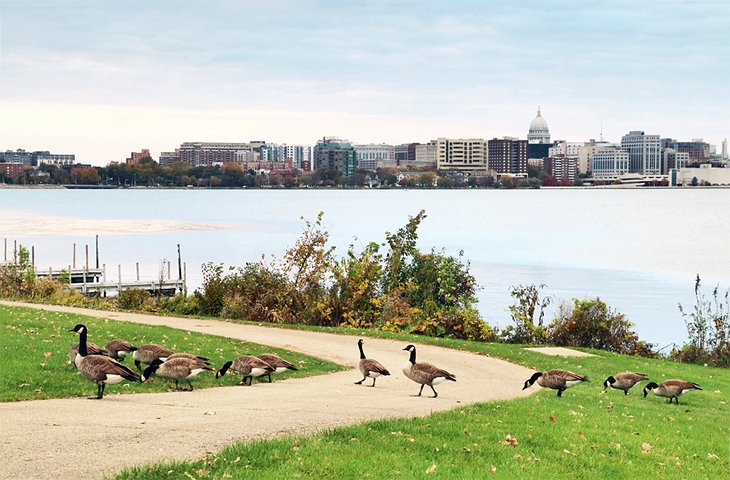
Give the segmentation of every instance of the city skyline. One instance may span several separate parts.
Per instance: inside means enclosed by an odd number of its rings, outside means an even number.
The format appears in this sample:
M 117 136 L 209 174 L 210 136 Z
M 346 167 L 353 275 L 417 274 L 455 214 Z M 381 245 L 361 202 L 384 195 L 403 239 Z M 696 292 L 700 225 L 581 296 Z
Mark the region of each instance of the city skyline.
M 601 136 L 614 143 L 632 129 L 683 140 L 701 138 L 718 147 L 727 134 L 728 91 L 723 79 L 728 76 L 730 6 L 723 2 L 653 2 L 648 5 L 614 1 L 591 6 L 576 2 L 520 2 L 519 6 L 497 2 L 461 2 L 427 5 L 417 2 L 237 2 L 218 1 L 181 8 L 174 2 L 127 2 L 98 8 L 94 2 L 78 1 L 56 5 L 4 0 L 0 7 L 0 108 L 0 148 L 76 153 L 77 162 L 101 165 L 123 160 L 133 151 L 148 147 L 155 156 L 187 141 L 251 141 L 312 145 L 322 136 L 337 136 L 360 144 L 422 142 L 442 137 L 491 139 L 510 136 L 524 139 L 539 105 L 555 140 L 582 141 Z

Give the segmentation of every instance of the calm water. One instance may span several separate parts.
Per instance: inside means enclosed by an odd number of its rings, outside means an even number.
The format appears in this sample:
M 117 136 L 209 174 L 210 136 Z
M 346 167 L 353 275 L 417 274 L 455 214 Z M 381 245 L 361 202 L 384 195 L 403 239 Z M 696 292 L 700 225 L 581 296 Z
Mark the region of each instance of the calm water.
M 207 260 L 237 266 L 260 259 L 262 253 L 279 255 L 294 242 L 303 227 L 300 217 L 314 219 L 321 210 L 333 243 L 341 255 L 351 243 L 357 246 L 372 241 L 384 242 L 384 231 L 395 231 L 422 208 L 429 215 L 420 227 L 419 246 L 423 249 L 437 248 L 454 255 L 462 250 L 482 288 L 479 294 L 479 309 L 488 322 L 504 326 L 508 323 L 509 286 L 524 283 L 546 283 L 545 293 L 555 296 L 555 303 L 575 297 L 599 297 L 633 321 L 641 337 L 662 346 L 686 338 L 684 323 L 676 304 L 694 305 L 694 278 L 699 272 L 707 288 L 719 282 L 723 289 L 730 285 L 730 214 L 728 190 L 567 190 L 509 191 L 392 191 L 130 190 L 94 191 L 0 189 L 0 237 L 6 237 L 12 211 L 101 223 L 110 220 L 117 222 L 126 233 L 100 234 L 100 257 L 114 280 L 120 263 L 124 278 L 134 278 L 134 262 L 139 262 L 142 277 L 156 279 L 163 258 L 175 262 L 179 242 L 187 269 L 189 287 L 194 288 L 201 284 L 200 265 Z M 83 245 L 88 244 L 93 254 L 94 234 L 71 235 L 55 226 L 46 235 L 29 237 L 14 233 L 8 240 L 34 246 L 36 266 L 60 268 L 71 263 L 73 242 L 77 243 L 77 264 L 81 264 Z M 183 230 L 149 233 L 133 225 L 141 221 L 152 223 L 166 221 L 212 223 L 225 227 L 220 231 Z

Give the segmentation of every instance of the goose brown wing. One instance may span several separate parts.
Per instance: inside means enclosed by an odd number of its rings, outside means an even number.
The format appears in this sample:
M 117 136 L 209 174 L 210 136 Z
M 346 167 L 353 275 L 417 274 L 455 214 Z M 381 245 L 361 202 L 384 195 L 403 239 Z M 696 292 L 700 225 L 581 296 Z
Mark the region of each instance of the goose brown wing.
M 618 380 L 624 380 L 632 383 L 636 383 L 642 381 L 647 380 L 648 376 L 644 374 L 632 372 L 623 372 L 613 376 Z
M 660 385 L 669 388 L 676 388 L 682 390 L 695 389 L 699 389 L 699 385 L 693 382 L 686 381 L 677 379 L 671 379 L 664 382 Z
M 108 342 L 105 346 L 105 350 L 110 351 L 128 351 L 134 348 L 128 341 L 120 339 L 115 339 Z
M 277 355 L 273 354 L 262 354 L 257 356 L 257 357 L 270 365 L 275 368 L 285 368 L 293 370 L 297 370 L 297 368 L 290 362 L 283 359 Z
M 543 374 L 563 379 L 565 381 L 581 381 L 585 380 L 585 376 L 581 375 L 566 370 L 557 369 L 553 370 L 549 370 Z
M 445 370 L 428 363 L 418 363 L 414 366 L 422 372 L 429 375 L 433 378 L 443 377 L 452 380 L 456 380 L 456 377 L 452 374 Z
M 382 375 L 390 375 L 389 371 L 381 364 L 377 361 L 372 359 L 362 359 L 360 365 L 361 371 L 374 372 L 378 373 Z
M 81 373 L 92 381 L 101 381 L 106 380 L 107 375 L 119 375 L 128 380 L 135 381 L 138 379 L 137 375 L 127 367 L 108 357 L 97 355 L 91 355 L 83 358 L 80 368 Z

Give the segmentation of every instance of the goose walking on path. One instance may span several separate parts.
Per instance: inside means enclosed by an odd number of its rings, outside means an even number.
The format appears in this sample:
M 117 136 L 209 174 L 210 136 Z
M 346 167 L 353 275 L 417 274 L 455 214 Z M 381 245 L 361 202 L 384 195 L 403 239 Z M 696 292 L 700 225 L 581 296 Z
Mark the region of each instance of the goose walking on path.
M 650 389 L 657 396 L 668 398 L 671 405 L 673 398 L 678 406 L 678 397 L 687 391 L 696 390 L 702 390 L 699 385 L 693 382 L 675 379 L 664 381 L 661 385 L 657 385 L 655 382 L 651 382 L 645 386 L 643 390 L 645 399 Z
M 623 390 L 625 395 L 627 395 L 629 390 L 639 382 L 649 379 L 648 376 L 644 374 L 632 372 L 623 372 L 608 377 L 604 382 L 604 393 L 609 386 L 614 389 Z
M 358 365 L 358 367 L 363 376 L 363 379 L 354 383 L 360 385 L 367 378 L 372 378 L 374 382 L 370 386 L 374 388 L 377 377 L 382 376 L 389 376 L 390 374 L 388 370 L 376 360 L 366 358 L 363 349 L 363 340 L 359 338 L 358 343 L 360 358 Z
M 555 369 L 544 372 L 537 372 L 529 379 L 524 383 L 523 390 L 528 388 L 537 382 L 539 386 L 557 390 L 557 396 L 561 398 L 563 391 L 581 382 L 587 381 L 587 377 L 565 370 Z
M 271 373 L 282 373 L 288 370 L 295 371 L 299 369 L 288 361 L 285 360 L 275 354 L 261 354 L 256 356 L 258 358 L 269 364 L 270 366 L 274 368 L 274 372 L 267 372 L 266 374 L 270 384 L 271 382 Z
M 93 382 L 97 384 L 97 396 L 90 399 L 102 399 L 106 384 L 114 384 L 119 383 L 124 380 L 133 381 L 138 381 L 139 377 L 131 370 L 127 367 L 109 357 L 100 355 L 89 355 L 87 347 L 87 327 L 82 324 L 78 324 L 68 331 L 80 334 L 79 350 L 75 360 L 75 364 L 81 374 Z
M 152 362 L 145 370 L 141 377 L 141 381 L 144 382 L 154 373 L 159 377 L 175 380 L 175 390 L 179 391 L 179 380 L 186 380 L 189 386 L 189 391 L 194 390 L 190 380 L 203 371 L 214 371 L 207 363 L 193 359 L 179 357 L 164 361 L 157 359 Z
M 234 360 L 226 362 L 220 370 L 216 374 L 216 378 L 219 378 L 226 374 L 229 369 L 243 375 L 242 384 L 246 386 L 246 379 L 249 379 L 249 387 L 252 383 L 253 377 L 258 377 L 275 371 L 274 367 L 254 356 L 241 356 Z
M 434 388 L 435 385 L 447 380 L 456 382 L 456 377 L 447 371 L 425 362 L 421 363 L 416 363 L 416 347 L 413 345 L 409 345 L 403 349 L 410 352 L 409 362 L 403 368 L 403 373 L 411 380 L 421 385 L 421 387 L 418 394 L 412 396 L 421 396 L 424 386 L 427 385 L 431 388 L 434 394 L 432 398 L 436 398 L 438 395 Z

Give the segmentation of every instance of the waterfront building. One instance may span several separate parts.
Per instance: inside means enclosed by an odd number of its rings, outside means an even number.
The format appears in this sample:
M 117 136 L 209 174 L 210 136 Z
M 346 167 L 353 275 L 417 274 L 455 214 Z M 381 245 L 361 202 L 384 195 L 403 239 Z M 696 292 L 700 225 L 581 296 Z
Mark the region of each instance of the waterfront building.
M 169 165 L 175 163 L 181 162 L 180 151 L 178 148 L 173 152 L 161 152 L 159 159 L 159 165 Z
M 394 166 L 395 164 L 390 162 L 390 158 L 393 148 L 391 145 L 383 144 L 358 144 L 360 145 L 353 145 L 356 152 L 357 162 L 357 167 L 360 169 L 373 171 L 386 166 Z
M 192 166 L 210 166 L 216 164 L 222 164 L 236 161 L 238 152 L 253 152 L 256 148 L 260 148 L 266 142 L 237 143 L 215 142 L 186 142 L 181 145 L 179 149 L 181 161 Z
M 550 144 L 550 132 L 546 121 L 541 115 L 540 107 L 538 107 L 537 116 L 532 121 L 529 128 L 527 138 L 528 143 L 535 144 Z
M 420 144 L 416 143 L 407 143 L 394 146 L 394 152 L 396 164 L 398 166 L 403 166 L 414 165 L 416 158 L 416 147 Z
M 623 150 L 617 146 L 605 146 L 592 154 L 592 177 L 597 180 L 614 180 L 630 171 L 630 156 L 628 152 Z
M 281 144 L 267 144 L 263 142 L 256 142 L 261 162 L 284 162 L 291 159 L 292 167 L 301 170 L 307 170 L 311 168 L 312 150 L 312 146 Z
M 629 168 L 631 173 L 638 173 L 644 175 L 660 175 L 662 163 L 661 158 L 661 145 L 659 135 L 647 135 L 642 131 L 631 131 L 622 137 L 621 142 L 621 148 L 629 153 L 630 163 Z
M 496 176 L 509 175 L 519 177 L 527 177 L 528 156 L 527 153 L 528 141 L 510 137 L 504 137 L 500 139 L 495 138 L 488 141 L 488 162 L 489 170 L 495 172 Z
M 549 176 L 555 178 L 559 183 L 566 184 L 564 183 L 572 184 L 575 182 L 578 176 L 578 157 L 568 157 L 562 154 L 555 154 L 544 159 L 543 167 Z
M 425 144 L 417 144 L 415 151 L 415 160 L 414 165 L 418 167 L 436 167 L 438 158 L 438 146 L 436 140 L 432 140 Z
M 0 163 L 15 164 L 19 164 L 23 165 L 32 166 L 33 164 L 33 154 L 22 149 L 15 150 L 7 150 L 3 152 L 0 152 Z
M 696 167 L 676 169 L 670 170 L 670 185 L 675 186 L 707 185 L 724 186 L 730 186 L 730 168 L 717 168 L 708 163 Z
M 315 171 L 325 170 L 337 172 L 343 176 L 351 176 L 356 172 L 357 166 L 357 155 L 355 150 L 350 142 L 330 137 L 325 137 L 317 143 L 314 149 L 314 153 Z
M 467 139 L 445 138 L 442 137 L 437 140 L 437 166 L 438 170 L 451 171 L 455 171 L 467 173 L 486 173 L 487 169 L 487 142 L 483 139 Z
M 47 151 L 37 151 L 29 152 L 22 149 L 18 149 L 14 151 L 8 150 L 0 153 L 0 163 L 18 163 L 27 166 L 37 166 L 43 164 L 58 165 L 56 166 L 73 165 L 75 162 L 75 154 L 54 154 Z
M 675 139 L 665 138 L 661 140 L 661 148 L 663 149 L 670 148 L 678 152 L 689 154 L 689 164 L 699 164 L 709 161 L 712 148 L 708 143 L 703 141 L 703 139 L 692 139 L 692 141 L 678 141 Z
M 593 171 L 593 157 L 596 152 L 612 148 L 616 145 L 603 141 L 603 139 L 597 141 L 594 139 L 590 139 L 589 142 L 584 143 L 580 150 L 578 164 L 579 173 L 586 174 Z
M 126 165 L 133 165 L 138 164 L 141 158 L 150 157 L 151 159 L 151 155 L 149 149 L 143 149 L 139 152 L 131 152 L 130 157 L 126 159 Z
M 690 157 L 688 152 L 679 152 L 672 148 L 665 148 L 662 152 L 662 174 L 668 174 L 673 169 L 679 169 L 686 168 L 690 162 Z
M 20 176 L 23 172 L 27 165 L 19 162 L 0 162 L 0 181 L 3 181 L 6 177 L 10 179 L 14 179 Z

